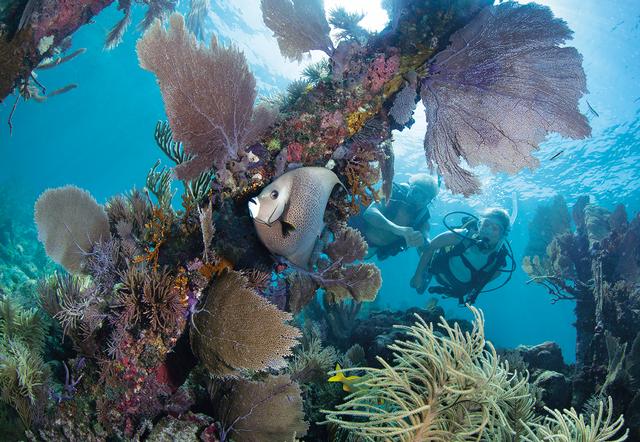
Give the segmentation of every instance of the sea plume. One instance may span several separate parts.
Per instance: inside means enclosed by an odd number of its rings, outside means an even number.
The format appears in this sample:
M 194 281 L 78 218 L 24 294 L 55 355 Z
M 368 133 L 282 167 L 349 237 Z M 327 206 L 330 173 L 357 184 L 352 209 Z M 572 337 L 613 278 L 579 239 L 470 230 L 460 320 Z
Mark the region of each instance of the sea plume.
M 191 0 L 189 11 L 186 18 L 187 26 L 198 40 L 204 40 L 205 30 L 205 23 L 209 13 L 209 4 L 208 0 Z
M 131 21 L 132 9 L 135 4 L 144 4 L 147 8 L 144 17 L 137 27 L 144 32 L 156 19 L 160 20 L 164 20 L 170 12 L 174 11 L 177 5 L 177 0 L 117 0 L 117 9 L 121 11 L 124 15 L 108 33 L 106 38 L 105 45 L 105 49 L 113 49 L 121 43 L 124 35 Z
M 156 74 L 164 100 L 165 108 L 175 140 L 183 142 L 185 153 L 194 157 L 176 167 L 177 176 L 183 180 L 193 179 L 213 167 L 220 171 L 225 170 L 227 161 L 237 158 L 242 148 L 254 141 L 275 120 L 275 114 L 260 106 L 254 111 L 254 103 L 256 96 L 255 79 L 249 70 L 244 54 L 235 47 L 222 47 L 213 36 L 209 49 L 199 44 L 187 30 L 182 16 L 174 13 L 170 18 L 170 28 L 166 32 L 160 23 L 153 25 L 137 43 L 137 53 L 142 67 Z
M 44 362 L 42 356 L 45 344 L 46 326 L 36 309 L 25 309 L 10 297 L 0 296 L 0 404 L 5 403 L 14 408 L 20 417 L 24 425 L 28 427 L 43 416 L 46 405 L 46 399 L 48 390 L 49 368 Z
M 261 7 L 263 19 L 267 27 L 273 31 L 283 56 L 291 60 L 301 60 L 303 55 L 312 50 L 321 50 L 331 55 L 333 51 L 333 45 L 329 36 L 330 29 L 325 16 L 323 0 L 261 0 Z
M 277 368 L 286 366 L 284 357 L 292 354 L 291 349 L 296 343 L 300 335 L 299 330 L 285 323 L 293 317 L 289 314 L 281 311 L 250 288 L 247 278 L 239 272 L 231 271 L 220 276 L 208 291 L 207 297 L 202 306 L 194 315 L 191 331 L 191 345 L 194 352 L 211 374 L 218 376 L 236 376 L 239 369 L 261 371 L 270 368 Z
M 47 254 L 52 260 L 61 265 L 69 272 L 78 273 L 83 270 L 84 256 L 92 250 L 94 244 L 102 240 L 106 241 L 110 239 L 109 222 L 105 211 L 88 192 L 74 186 L 66 186 L 59 188 L 46 190 L 37 200 L 35 206 L 35 220 L 37 227 L 39 240 L 44 244 Z
M 629 431 L 623 432 L 623 416 L 614 419 L 611 400 L 606 414 L 601 404 L 597 414 L 586 418 L 572 410 L 561 411 L 546 409 L 549 414 L 543 418 L 535 413 L 535 400 L 527 376 L 510 371 L 508 364 L 501 362 L 492 344 L 484 338 L 484 317 L 480 311 L 469 307 L 475 318 L 471 332 L 463 332 L 458 323 L 452 326 L 441 316 L 439 325 L 444 334 L 436 332 L 433 324 L 427 323 L 416 314 L 418 321 L 412 326 L 395 326 L 407 333 L 407 340 L 398 340 L 388 348 L 395 354 L 393 364 L 377 356 L 381 368 L 354 368 L 347 370 L 345 374 L 358 370 L 365 372 L 353 385 L 354 390 L 336 410 L 326 411 L 328 421 L 348 431 L 354 440 L 390 440 L 403 442 L 465 440 L 488 441 L 524 440 L 535 442 L 550 440 L 557 434 L 559 440 L 624 441 Z
M 535 168 L 539 162 L 531 154 L 550 132 L 557 132 L 564 136 L 578 139 L 590 136 L 590 128 L 586 119 L 578 110 L 578 101 L 586 90 L 585 74 L 581 66 L 582 58 L 575 48 L 559 46 L 572 35 L 564 20 L 553 17 L 549 8 L 534 4 L 520 5 L 509 2 L 484 8 L 467 26 L 452 35 L 450 46 L 435 56 L 428 64 L 428 75 L 422 82 L 421 95 L 426 111 L 428 125 L 425 141 L 426 156 L 430 165 L 436 164 L 448 188 L 457 193 L 468 195 L 479 191 L 479 184 L 475 176 L 459 164 L 462 157 L 471 167 L 485 163 L 494 171 L 516 172 L 525 167 Z

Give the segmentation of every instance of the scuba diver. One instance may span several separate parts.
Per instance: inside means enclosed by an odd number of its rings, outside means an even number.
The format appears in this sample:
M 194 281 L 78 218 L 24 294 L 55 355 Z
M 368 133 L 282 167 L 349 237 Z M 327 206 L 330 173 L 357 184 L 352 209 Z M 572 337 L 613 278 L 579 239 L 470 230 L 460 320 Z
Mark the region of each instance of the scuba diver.
M 362 214 L 350 218 L 349 225 L 359 230 L 365 239 L 369 247 L 368 259 L 375 256 L 381 261 L 411 247 L 422 248 L 428 244 L 428 236 L 430 215 L 428 206 L 438 193 L 438 184 L 436 179 L 426 174 L 418 174 L 411 177 L 408 183 L 393 183 L 391 196 L 388 202 L 372 203 Z
M 481 292 L 491 291 L 506 285 L 515 269 L 515 261 L 507 239 L 512 223 L 509 214 L 502 208 L 489 208 L 478 218 L 465 212 L 453 212 L 444 217 L 444 224 L 450 230 L 435 237 L 423 253 L 410 285 L 422 295 L 430 283 L 433 276 L 439 285 L 428 288 L 429 292 L 458 298 L 460 304 L 468 303 L 473 304 Z M 462 226 L 456 229 L 450 227 L 446 222 L 447 216 L 459 213 L 467 215 Z M 488 290 L 482 290 L 489 282 L 499 277 L 502 273 L 509 273 L 507 280 L 501 286 Z M 511 261 L 511 268 L 507 269 L 507 256 Z

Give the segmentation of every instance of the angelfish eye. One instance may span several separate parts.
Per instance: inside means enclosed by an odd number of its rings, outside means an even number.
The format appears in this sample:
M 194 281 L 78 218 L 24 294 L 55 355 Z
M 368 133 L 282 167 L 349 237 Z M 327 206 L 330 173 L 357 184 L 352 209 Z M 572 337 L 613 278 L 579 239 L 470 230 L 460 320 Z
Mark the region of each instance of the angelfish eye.
M 272 199 L 277 199 L 278 197 L 278 192 L 277 190 L 273 190 L 270 195 Z

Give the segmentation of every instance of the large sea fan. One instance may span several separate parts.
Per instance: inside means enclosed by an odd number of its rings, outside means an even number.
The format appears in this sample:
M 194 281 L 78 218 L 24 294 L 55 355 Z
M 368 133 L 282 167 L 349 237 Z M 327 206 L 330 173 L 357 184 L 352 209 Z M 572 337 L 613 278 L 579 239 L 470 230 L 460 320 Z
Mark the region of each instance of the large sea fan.
M 38 238 L 44 244 L 47 255 L 54 261 L 62 266 L 71 273 L 82 273 L 86 255 L 91 252 L 94 245 L 101 241 L 106 241 L 110 239 L 109 223 L 106 212 L 86 190 L 69 185 L 63 187 L 47 190 L 40 195 L 35 205 L 35 220 L 38 231 Z
M 578 101 L 586 89 L 585 75 L 581 63 L 583 58 L 574 47 L 559 47 L 572 34 L 564 21 L 553 16 L 549 8 L 534 4 L 520 5 L 511 2 L 485 8 L 465 27 L 452 35 L 450 46 L 435 56 L 428 64 L 429 75 L 422 82 L 421 96 L 426 108 L 428 126 L 425 141 L 426 156 L 430 165 L 436 164 L 448 187 L 454 192 L 468 195 L 479 191 L 479 184 L 475 176 L 459 164 L 462 157 L 471 167 L 485 163 L 494 171 L 516 172 L 525 167 L 535 168 L 539 162 L 531 154 L 551 131 L 565 136 L 578 139 L 590 136 L 590 128 L 585 116 L 578 111 Z
M 288 59 L 300 61 L 304 54 L 312 50 L 321 50 L 330 55 L 333 51 L 333 45 L 329 36 L 330 28 L 325 16 L 323 0 L 261 0 L 261 7 L 263 19 L 267 27 L 273 31 L 278 43 L 282 55 Z
M 250 288 L 247 278 L 239 272 L 232 271 L 224 274 L 210 287 L 201 309 L 194 313 L 190 338 L 194 353 L 208 370 L 210 374 L 219 377 L 233 377 L 246 370 L 261 371 L 280 368 L 286 365 L 285 357 L 290 356 L 300 334 L 299 330 L 286 322 L 292 320 L 292 315 L 281 311 Z
M 242 149 L 255 140 L 275 120 L 275 114 L 261 107 L 254 110 L 255 92 L 255 79 L 249 70 L 244 54 L 236 48 L 220 46 L 214 36 L 209 48 L 199 44 L 187 30 L 182 15 L 175 14 L 170 17 L 170 29 L 166 32 L 159 22 L 151 27 L 137 43 L 138 56 L 142 67 L 155 73 L 158 79 L 174 138 L 184 144 L 185 152 L 194 157 L 176 167 L 176 173 L 180 179 L 192 179 L 213 166 L 219 170 L 224 170 L 228 160 L 237 158 Z

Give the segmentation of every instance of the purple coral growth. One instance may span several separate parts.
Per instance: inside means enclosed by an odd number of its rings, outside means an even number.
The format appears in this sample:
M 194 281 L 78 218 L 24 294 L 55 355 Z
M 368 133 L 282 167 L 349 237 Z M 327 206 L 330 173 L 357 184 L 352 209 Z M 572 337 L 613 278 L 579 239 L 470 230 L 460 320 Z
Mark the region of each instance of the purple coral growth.
M 521 5 L 509 2 L 485 8 L 466 26 L 451 36 L 451 45 L 433 58 L 428 65 L 429 75 L 422 81 L 421 96 L 425 106 L 428 125 L 425 140 L 426 157 L 430 165 L 436 164 L 448 188 L 455 192 L 468 195 L 479 191 L 479 183 L 475 176 L 459 164 L 463 158 L 471 167 L 486 163 L 493 171 L 516 172 L 525 167 L 535 168 L 539 161 L 531 154 L 551 131 L 573 138 L 584 138 L 590 134 L 588 120 L 578 111 L 578 101 L 586 90 L 585 75 L 581 64 L 582 58 L 575 48 L 558 46 L 571 37 L 571 32 L 564 21 L 554 18 L 549 8 L 533 4 Z
M 80 374 L 76 379 L 76 375 L 82 371 L 86 365 L 86 361 L 84 357 L 79 357 L 73 367 L 73 374 L 69 369 L 69 368 L 65 362 L 62 363 L 65 370 L 65 381 L 61 393 L 59 393 L 53 390 L 50 390 L 50 396 L 55 402 L 59 404 L 63 402 L 72 400 L 75 396 L 79 384 L 84 375 L 85 374 Z
M 398 124 L 403 125 L 407 124 L 411 119 L 415 110 L 416 106 L 417 92 L 416 94 L 415 85 L 407 83 L 401 91 L 396 96 L 393 104 L 389 112 L 389 113 Z
M 109 240 L 102 240 L 94 244 L 93 249 L 85 254 L 86 270 L 92 277 L 98 291 L 104 293 L 110 291 L 114 285 L 118 282 L 118 270 L 117 266 L 120 247 L 118 241 L 111 237 Z
M 265 290 L 262 291 L 261 295 L 279 308 L 279 309 L 284 311 L 286 309 L 288 292 L 287 294 L 286 278 L 283 277 L 283 275 L 276 274 L 272 275 L 272 280 Z

